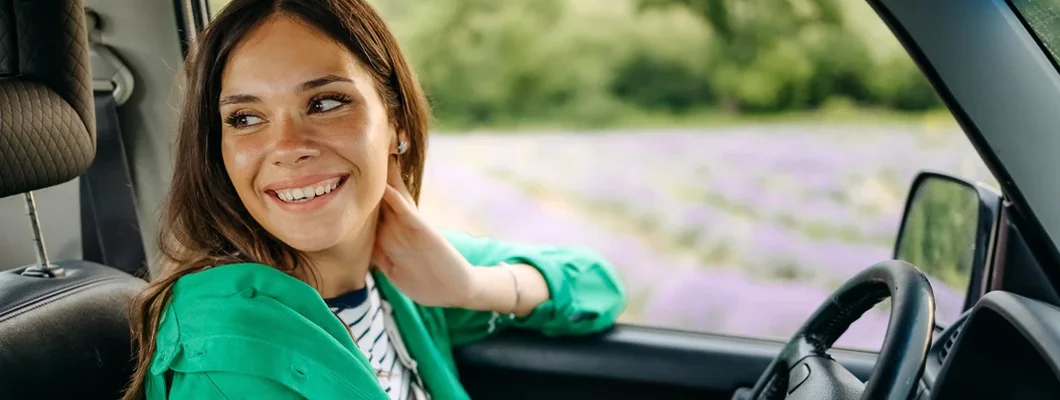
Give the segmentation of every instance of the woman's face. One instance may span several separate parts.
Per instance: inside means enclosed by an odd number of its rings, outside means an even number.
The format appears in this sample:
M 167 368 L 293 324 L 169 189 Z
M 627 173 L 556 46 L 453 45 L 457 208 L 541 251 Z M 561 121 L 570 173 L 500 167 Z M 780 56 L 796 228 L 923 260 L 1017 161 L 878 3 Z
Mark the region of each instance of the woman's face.
M 370 227 L 386 181 L 388 155 L 396 143 L 395 131 L 369 74 L 346 48 L 323 33 L 296 19 L 278 15 L 270 18 L 246 36 L 231 54 L 223 73 L 219 112 L 222 122 L 221 148 L 227 173 L 246 209 L 269 233 L 296 249 L 307 252 L 324 251 L 355 237 Z

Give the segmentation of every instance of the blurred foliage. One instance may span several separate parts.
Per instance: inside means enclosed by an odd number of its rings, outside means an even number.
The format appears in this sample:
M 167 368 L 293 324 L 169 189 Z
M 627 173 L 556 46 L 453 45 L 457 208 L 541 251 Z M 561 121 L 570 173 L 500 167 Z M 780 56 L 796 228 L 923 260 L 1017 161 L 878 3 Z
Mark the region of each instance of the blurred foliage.
M 979 202 L 978 195 L 973 188 L 952 181 L 935 178 L 923 182 L 916 192 L 914 200 L 909 209 L 904 228 L 898 243 L 898 259 L 912 263 L 928 274 L 941 280 L 948 285 L 956 289 L 963 290 L 967 287 L 972 269 L 976 237 L 978 228 Z
M 626 124 L 636 120 L 668 121 L 700 115 L 737 114 L 781 114 L 825 109 L 833 105 L 920 112 L 940 106 L 933 90 L 892 35 L 866 3 L 827 0 L 370 0 L 393 28 L 429 95 L 442 126 L 455 129 L 556 123 L 566 128 L 588 128 Z M 212 7 L 220 7 L 227 0 L 211 0 Z
M 676 116 L 715 111 L 756 114 L 814 110 L 833 104 L 853 104 L 862 108 L 883 108 L 907 111 L 924 111 L 940 105 L 928 82 L 867 5 L 833 0 L 510 0 L 374 0 L 405 47 L 436 107 L 437 117 L 449 126 L 468 127 L 521 124 L 556 120 L 584 126 L 612 125 L 642 115 Z

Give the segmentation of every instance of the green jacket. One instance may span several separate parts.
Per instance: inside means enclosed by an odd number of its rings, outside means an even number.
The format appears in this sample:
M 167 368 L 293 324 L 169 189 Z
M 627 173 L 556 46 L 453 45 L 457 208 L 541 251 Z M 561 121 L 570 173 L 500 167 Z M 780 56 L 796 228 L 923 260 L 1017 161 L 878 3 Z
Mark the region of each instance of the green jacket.
M 179 279 L 161 319 L 155 353 L 146 382 L 147 400 L 157 400 L 168 399 L 296 399 L 327 400 L 388 399 L 368 361 L 355 344 L 345 326 L 329 308 L 314 288 L 273 268 L 249 263 L 214 267 Z M 535 329 L 549 336 L 590 334 L 610 327 L 626 305 L 625 289 L 609 264 L 589 250 L 579 248 L 541 247 L 507 243 L 447 231 L 446 238 L 475 266 L 493 266 L 502 262 L 535 266 L 546 280 L 552 296 L 525 318 L 496 320 L 492 312 L 421 306 L 402 294 L 381 274 L 374 275 L 382 294 L 392 306 L 394 319 L 423 381 L 434 400 L 469 399 L 457 376 L 452 347 L 479 340 L 508 326 Z

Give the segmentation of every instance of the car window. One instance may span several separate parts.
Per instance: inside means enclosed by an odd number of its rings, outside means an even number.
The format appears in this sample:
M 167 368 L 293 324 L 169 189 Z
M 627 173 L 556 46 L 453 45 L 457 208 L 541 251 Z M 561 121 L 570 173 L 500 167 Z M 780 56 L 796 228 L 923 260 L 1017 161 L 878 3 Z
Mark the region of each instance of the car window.
M 437 119 L 430 145 L 420 209 L 439 227 L 530 243 L 589 246 L 608 258 L 623 277 L 632 300 L 620 320 L 629 324 L 776 340 L 785 340 L 845 280 L 876 262 L 890 259 L 908 189 L 917 171 L 927 169 L 997 185 L 960 129 L 893 35 L 864 2 L 770 2 L 769 8 L 744 7 L 738 2 L 719 2 L 718 14 L 708 14 L 701 0 L 375 0 L 375 4 L 396 32 L 428 93 Z M 949 324 L 961 313 L 969 274 L 927 271 L 935 288 L 938 323 Z M 877 350 L 887 329 L 888 311 L 885 303 L 862 318 L 836 344 L 840 347 Z M 212 0 L 215 11 L 226 1 Z
M 1026 22 L 1029 27 L 1042 43 L 1055 62 L 1060 63 L 1060 0 L 1011 0 L 1016 10 Z

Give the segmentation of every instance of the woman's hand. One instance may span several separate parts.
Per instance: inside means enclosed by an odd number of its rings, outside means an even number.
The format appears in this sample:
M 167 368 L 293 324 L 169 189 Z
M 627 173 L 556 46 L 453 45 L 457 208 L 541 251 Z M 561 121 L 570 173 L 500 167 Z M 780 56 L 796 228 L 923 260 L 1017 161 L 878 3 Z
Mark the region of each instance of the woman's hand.
M 429 306 L 454 307 L 467 308 L 474 297 L 477 289 L 474 277 L 475 268 L 449 243 L 441 233 L 430 227 L 419 214 L 412 197 L 403 181 L 396 156 L 390 156 L 388 180 L 380 207 L 373 257 L 373 263 L 404 293 L 417 303 Z
M 549 297 L 550 293 L 543 276 L 532 266 L 519 264 L 498 268 L 476 268 L 441 234 L 423 220 L 402 178 L 396 156 L 390 158 L 388 183 L 383 196 L 373 252 L 373 263 L 407 296 L 421 305 L 494 311 L 526 316 Z

